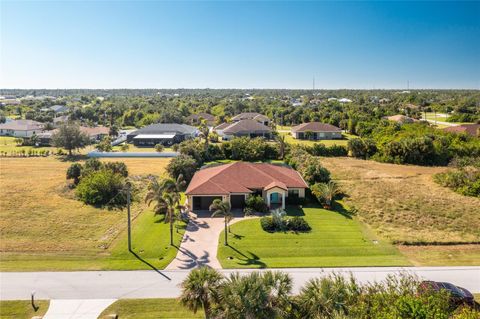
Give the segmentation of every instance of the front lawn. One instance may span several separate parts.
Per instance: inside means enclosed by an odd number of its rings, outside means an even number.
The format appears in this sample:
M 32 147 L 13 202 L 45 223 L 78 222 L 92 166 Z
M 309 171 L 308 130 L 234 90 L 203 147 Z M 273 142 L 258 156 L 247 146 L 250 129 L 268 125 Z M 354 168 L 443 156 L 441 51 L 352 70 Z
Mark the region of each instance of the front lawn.
M 0 303 L 0 319 L 29 319 L 35 316 L 41 317 L 45 314 L 48 309 L 49 305 L 49 301 L 45 300 L 35 301 L 35 304 L 38 308 L 36 312 L 32 307 L 30 300 L 22 300 L 6 301 L 2 300 Z
M 316 207 L 295 208 L 291 207 L 286 210 L 289 215 L 303 215 L 312 228 L 312 232 L 306 233 L 279 232 L 269 233 L 262 230 L 259 218 L 249 219 L 232 224 L 229 236 L 229 247 L 223 245 L 223 232 L 219 238 L 219 248 L 217 256 L 223 268 L 236 268 L 321 267 L 376 266 L 401 266 L 410 265 L 394 246 L 382 241 L 377 241 L 372 235 L 367 232 L 357 220 L 346 215 Z
M 66 187 L 65 172 L 71 162 L 64 162 L 51 157 L 46 158 L 0 158 L 0 190 L 3 195 L 0 212 L 0 228 L 2 235 L 0 242 L 0 271 L 91 270 L 109 270 L 150 269 L 148 265 L 127 251 L 126 211 L 102 209 L 86 205 L 74 198 L 73 193 Z M 133 229 L 133 250 L 143 259 L 158 268 L 164 268 L 176 255 L 177 249 L 169 246 L 169 225 L 164 223 L 159 216 L 155 217 L 141 197 L 132 205 Z M 130 176 L 151 174 L 162 175 L 170 159 L 119 159 L 127 165 Z M 181 234 L 175 233 L 175 243 L 180 244 Z
M 100 319 L 105 319 L 110 318 L 109 315 L 113 314 L 117 314 L 120 319 L 131 319 L 138 318 L 147 319 L 172 318 L 170 319 L 179 318 L 185 319 L 196 318 L 204 318 L 203 313 L 201 309 L 195 314 L 182 306 L 176 299 L 123 299 L 117 301 L 103 311 L 99 318 Z

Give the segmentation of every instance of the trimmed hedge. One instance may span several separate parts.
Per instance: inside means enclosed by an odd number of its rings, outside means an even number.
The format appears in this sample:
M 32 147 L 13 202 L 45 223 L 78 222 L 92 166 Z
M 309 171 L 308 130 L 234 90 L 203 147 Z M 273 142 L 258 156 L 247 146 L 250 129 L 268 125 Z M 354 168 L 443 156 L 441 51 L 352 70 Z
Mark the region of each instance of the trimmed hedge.
M 294 216 L 296 217 L 287 217 L 283 219 L 282 227 L 278 228 L 273 221 L 273 219 L 271 216 L 267 216 L 260 219 L 261 226 L 264 231 L 271 232 L 285 231 L 302 232 L 310 232 L 311 228 L 307 221 L 302 217 Z

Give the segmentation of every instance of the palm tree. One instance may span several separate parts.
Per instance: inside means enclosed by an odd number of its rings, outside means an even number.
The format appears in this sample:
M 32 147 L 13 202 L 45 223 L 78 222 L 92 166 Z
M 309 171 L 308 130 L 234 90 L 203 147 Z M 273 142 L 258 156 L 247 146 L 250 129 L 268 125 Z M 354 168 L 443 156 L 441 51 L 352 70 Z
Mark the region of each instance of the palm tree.
M 223 280 L 223 276 L 216 270 L 209 267 L 201 267 L 191 271 L 185 280 L 181 284 L 182 292 L 179 299 L 182 304 L 190 310 L 196 313 L 200 307 L 204 310 L 205 318 L 209 319 L 211 315 L 211 307 L 217 302 L 219 289 Z
M 145 200 L 148 206 L 155 201 L 154 211 L 155 215 L 164 215 L 164 222 L 170 223 L 170 245 L 173 245 L 173 227 L 174 223 L 177 218 L 176 211 L 181 208 L 180 201 L 181 196 L 179 191 L 177 191 L 183 184 L 180 175 L 177 181 L 170 179 L 164 179 L 160 184 L 156 178 L 152 179 L 149 185 Z
M 335 196 L 341 193 L 340 189 L 336 183 L 332 181 L 327 182 L 329 183 L 320 183 L 316 184 L 311 187 L 312 194 L 316 196 L 319 201 L 324 201 L 325 203 L 325 207 L 329 209 Z
M 224 232 L 225 237 L 224 240 L 224 245 L 228 247 L 228 236 L 227 231 L 228 223 L 233 219 L 233 215 L 231 212 L 231 206 L 229 202 L 227 201 L 223 201 L 219 199 L 215 199 L 210 206 L 209 209 L 212 213 L 211 217 L 223 216 L 224 218 L 225 229 Z
M 282 161 L 284 158 L 286 146 L 285 135 L 280 135 L 280 134 L 275 136 L 275 140 L 276 140 L 279 146 L 280 158 Z
M 204 149 L 206 158 L 208 158 L 209 139 L 210 131 L 209 127 L 207 126 L 206 121 L 202 119 L 201 124 L 199 127 L 200 135 L 204 140 Z
M 180 174 L 177 178 L 176 180 L 175 180 L 171 178 L 166 178 L 162 180 L 160 186 L 162 190 L 162 191 L 171 192 L 179 194 L 183 191 L 186 184 L 186 182 L 184 179 L 182 174 Z

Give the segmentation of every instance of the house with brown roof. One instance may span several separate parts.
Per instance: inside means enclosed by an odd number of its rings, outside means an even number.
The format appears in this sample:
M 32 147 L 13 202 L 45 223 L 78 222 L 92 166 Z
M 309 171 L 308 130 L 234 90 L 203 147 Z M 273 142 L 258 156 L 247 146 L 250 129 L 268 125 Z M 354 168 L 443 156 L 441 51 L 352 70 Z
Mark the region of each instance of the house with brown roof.
M 208 113 L 203 112 L 195 114 L 192 114 L 187 117 L 186 117 L 185 121 L 190 125 L 196 126 L 201 124 L 202 120 L 205 120 L 207 125 L 212 127 L 215 123 L 215 116 L 212 115 Z
M 452 133 L 462 134 L 462 133 L 470 135 L 476 137 L 480 137 L 480 124 L 462 124 L 464 125 L 452 126 L 443 129 L 444 131 Z
M 241 113 L 231 118 L 231 122 L 236 122 L 244 120 L 253 120 L 258 122 L 266 126 L 270 125 L 270 119 L 266 116 L 262 114 L 255 112 L 244 112 L 246 113 Z
M 214 128 L 213 131 L 217 133 L 224 140 L 229 140 L 235 137 L 242 137 L 244 136 L 253 138 L 258 137 L 271 138 L 272 130 L 271 128 L 255 120 L 249 119 L 244 119 L 246 120 L 241 120 L 230 123 L 223 123 Z
M 342 139 L 342 133 L 341 129 L 333 125 L 325 123 L 317 122 L 310 122 L 298 125 L 291 128 L 291 135 L 296 139 L 319 140 Z
M 243 209 L 245 206 L 245 200 L 250 195 L 261 195 L 270 208 L 279 207 L 285 208 L 285 204 L 288 198 L 305 198 L 305 190 L 308 186 L 298 172 L 287 166 L 264 163 L 235 162 L 227 164 L 204 168 L 196 172 L 185 193 L 187 197 L 187 204 L 190 211 L 197 211 L 208 210 L 210 205 L 215 199 L 219 199 L 230 202 L 232 209 Z
M 30 137 L 34 134 L 38 134 L 44 130 L 44 124 L 36 121 L 20 119 L 21 120 L 10 120 L 5 123 L 0 124 L 0 136 L 7 136 L 20 137 L 24 138 L 26 137 Z

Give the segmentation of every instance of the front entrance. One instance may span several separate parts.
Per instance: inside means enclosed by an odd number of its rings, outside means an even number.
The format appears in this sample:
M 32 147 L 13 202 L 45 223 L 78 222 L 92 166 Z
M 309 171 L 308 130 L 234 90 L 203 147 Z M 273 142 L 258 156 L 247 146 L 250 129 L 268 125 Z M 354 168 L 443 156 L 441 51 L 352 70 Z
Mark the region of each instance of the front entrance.
M 194 211 L 197 210 L 209 210 L 209 207 L 215 199 L 222 199 L 222 197 L 220 196 L 193 196 L 193 204 L 192 206 Z
M 270 203 L 273 204 L 281 204 L 282 202 L 282 196 L 278 193 L 274 193 L 270 194 Z

